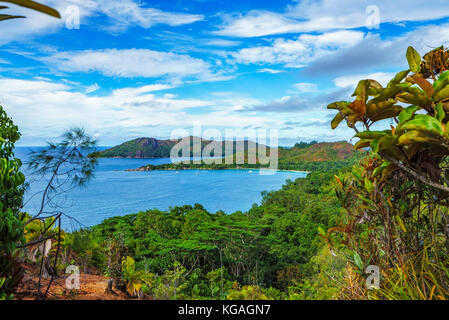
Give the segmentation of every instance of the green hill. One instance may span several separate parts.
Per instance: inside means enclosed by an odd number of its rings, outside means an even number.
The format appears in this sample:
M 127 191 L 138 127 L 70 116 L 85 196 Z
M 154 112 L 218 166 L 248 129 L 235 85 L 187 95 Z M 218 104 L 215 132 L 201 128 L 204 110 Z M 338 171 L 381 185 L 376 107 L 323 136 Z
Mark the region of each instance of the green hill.
M 354 150 L 354 146 L 346 141 L 341 142 L 321 143 L 314 142 L 310 143 L 299 143 L 291 148 L 286 148 L 280 147 L 278 150 L 278 169 L 283 170 L 291 170 L 310 171 L 338 169 L 351 165 L 363 157 L 363 152 Z M 135 169 L 130 169 L 129 171 L 175 170 L 204 169 L 220 170 L 223 169 L 232 169 L 269 168 L 271 164 L 262 164 L 258 162 L 254 164 L 248 163 L 248 149 L 245 148 L 244 156 L 245 162 L 237 164 L 235 160 L 235 153 L 233 164 L 217 163 L 210 164 L 199 160 L 195 161 L 171 164 L 156 165 L 148 165 Z M 267 150 L 267 155 L 275 149 Z
M 177 143 L 177 141 L 165 140 L 160 140 L 153 138 L 138 138 L 133 140 L 125 142 L 119 145 L 109 149 L 100 152 L 100 157 L 121 158 L 158 158 L 169 157 L 171 148 Z
M 362 158 L 365 152 L 355 150 L 353 145 L 345 141 L 341 141 L 339 142 L 324 142 L 320 143 L 314 142 L 308 144 L 306 143 L 298 143 L 292 148 L 279 148 L 279 163 L 278 168 L 284 170 L 290 170 L 327 171 L 330 169 L 340 169 L 351 165 Z
M 171 150 L 174 146 L 182 141 L 182 139 L 174 140 L 160 140 L 153 138 L 138 138 L 133 140 L 125 142 L 117 146 L 100 152 L 98 156 L 108 158 L 169 158 Z M 232 154 L 236 153 L 238 143 L 243 144 L 245 152 L 258 147 L 257 143 L 248 142 L 246 139 L 245 141 L 233 141 L 233 145 Z M 190 157 L 195 156 L 193 153 L 194 142 L 200 141 L 200 138 L 192 139 L 195 137 L 187 137 L 183 139 L 189 138 L 190 144 Z M 214 142 L 210 140 L 201 139 L 201 151 L 209 144 Z M 222 154 L 225 154 L 225 141 L 222 146 Z M 213 151 L 209 156 L 214 156 Z
M 353 145 L 345 141 L 339 142 L 329 142 L 304 144 L 307 146 L 299 144 L 292 148 L 279 148 L 279 158 L 284 160 L 312 162 L 331 161 L 339 161 L 351 159 L 360 153 L 355 150 Z

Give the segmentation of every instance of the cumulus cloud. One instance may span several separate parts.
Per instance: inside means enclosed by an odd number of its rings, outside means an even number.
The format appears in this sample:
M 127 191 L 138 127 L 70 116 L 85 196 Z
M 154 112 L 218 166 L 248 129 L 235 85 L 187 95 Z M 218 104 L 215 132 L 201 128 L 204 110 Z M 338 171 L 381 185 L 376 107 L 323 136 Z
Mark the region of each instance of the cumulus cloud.
M 204 15 L 173 12 L 168 12 L 157 9 L 144 6 L 136 0 L 105 0 L 101 1 L 85 0 L 49 0 L 44 3 L 56 9 L 60 12 L 62 19 L 56 19 L 47 15 L 24 8 L 12 5 L 10 9 L 2 10 L 3 14 L 25 15 L 27 19 L 3 21 L 0 36 L 0 44 L 3 44 L 14 41 L 19 41 L 41 35 L 53 33 L 65 27 L 66 18 L 74 13 L 66 10 L 71 6 L 75 6 L 79 12 L 81 27 L 89 26 L 91 20 L 100 17 L 107 17 L 107 23 L 102 23 L 101 28 L 108 30 L 115 33 L 126 31 L 129 27 L 138 26 L 147 29 L 155 25 L 161 24 L 171 26 L 176 26 L 190 24 L 204 19 Z
M 56 53 L 47 57 L 39 58 L 42 61 L 47 63 L 51 66 L 57 66 L 58 69 L 65 72 L 97 72 L 107 76 L 114 76 L 130 78 L 137 77 L 145 77 L 149 78 L 165 76 L 190 77 L 188 76 L 204 77 L 211 76 L 210 65 L 206 62 L 200 59 L 193 58 L 187 55 L 182 55 L 173 53 L 156 51 L 145 49 L 107 49 L 103 50 L 88 50 Z
M 246 125 L 257 126 L 265 126 L 271 121 L 259 116 L 247 116 L 233 111 L 247 103 L 257 103 L 257 100 L 246 98 L 221 97 L 217 99 L 183 99 L 160 91 L 174 87 L 164 84 L 153 84 L 137 87 L 131 87 L 116 89 L 105 95 L 94 95 L 85 93 L 85 88 L 74 84 L 64 83 L 43 79 L 26 80 L 0 77 L 0 103 L 19 126 L 23 136 L 19 143 L 24 144 L 42 144 L 48 139 L 57 137 L 68 128 L 75 126 L 84 126 L 89 132 L 98 134 L 100 141 L 103 145 L 109 145 L 140 136 L 150 136 L 169 137 L 171 130 L 178 128 L 191 127 L 194 122 L 202 123 L 202 125 L 216 128 L 225 126 L 231 128 Z M 194 108 L 204 108 L 210 111 L 200 114 L 192 114 L 188 111 Z
M 257 37 L 266 35 L 281 34 L 286 33 L 299 32 L 301 28 L 298 25 L 296 21 L 288 18 L 280 14 L 268 11 L 253 10 L 244 15 L 225 15 L 224 18 L 225 23 L 220 30 L 212 32 L 215 34 L 223 36 L 248 37 Z
M 288 67 L 303 67 L 305 63 L 323 56 L 340 49 L 350 47 L 360 42 L 364 39 L 364 33 L 359 31 L 336 31 L 319 35 L 303 34 L 292 40 L 288 39 L 278 38 L 272 41 L 271 45 L 254 47 L 250 48 L 245 48 L 231 54 L 235 58 L 237 62 L 245 64 L 284 64 Z
M 272 35 L 292 33 L 319 32 L 341 29 L 353 29 L 363 27 L 376 27 L 372 24 L 379 18 L 381 23 L 399 23 L 413 21 L 437 20 L 449 16 L 449 3 L 445 0 L 434 0 L 431 5 L 423 6 L 421 0 L 397 0 L 393 1 L 373 0 L 323 0 L 317 1 L 303 0 L 294 5 L 288 6 L 283 14 L 264 10 L 251 10 L 245 14 L 229 15 L 224 15 L 224 22 L 215 33 L 222 36 L 243 37 L 258 37 Z
M 158 24 L 163 24 L 171 26 L 176 26 L 190 24 L 204 19 L 204 15 L 170 12 L 166 12 L 158 9 L 146 7 L 133 0 L 108 0 L 104 1 L 94 2 L 96 11 L 100 12 L 111 18 L 112 23 L 107 27 L 113 31 L 125 31 L 128 27 L 136 25 L 146 29 Z
M 405 58 L 406 48 L 411 45 L 415 47 L 421 54 L 428 52 L 432 47 L 435 48 L 441 45 L 449 45 L 449 24 L 441 24 L 439 25 L 431 25 L 425 26 L 399 36 L 387 39 L 383 39 L 376 35 L 367 36 L 363 40 L 348 48 L 343 48 L 335 52 L 316 59 L 303 69 L 304 75 L 310 76 L 321 77 L 327 75 L 338 75 L 343 73 L 350 74 L 356 72 L 372 72 L 373 69 L 378 69 L 383 67 L 394 68 L 407 68 Z

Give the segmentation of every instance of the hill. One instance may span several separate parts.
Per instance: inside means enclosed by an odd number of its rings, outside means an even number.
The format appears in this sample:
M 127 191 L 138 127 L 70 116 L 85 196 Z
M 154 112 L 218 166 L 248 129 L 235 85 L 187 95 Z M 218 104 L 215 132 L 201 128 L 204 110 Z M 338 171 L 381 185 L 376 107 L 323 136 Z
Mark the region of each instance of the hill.
M 326 171 L 333 169 L 340 169 L 351 165 L 362 158 L 364 152 L 356 151 L 353 145 L 345 141 L 340 142 L 322 143 L 313 142 L 311 143 L 300 143 L 291 148 L 286 148 L 280 147 L 278 150 L 278 169 L 284 170 L 317 171 L 315 170 Z M 248 169 L 269 168 L 271 164 L 262 164 L 258 162 L 254 164 L 248 163 L 248 152 L 245 151 L 244 156 L 245 162 L 242 164 L 234 162 L 233 164 L 217 163 L 210 164 L 199 160 L 188 163 L 181 163 L 157 165 L 148 165 L 135 169 L 129 169 L 129 171 L 177 170 L 202 169 L 218 170 L 229 169 Z
M 306 146 L 299 144 L 292 148 L 279 148 L 279 158 L 283 160 L 299 161 L 312 162 L 333 161 L 337 160 L 341 161 L 350 159 L 356 156 L 359 152 L 355 150 L 353 145 L 345 141 L 339 142 L 332 142 L 314 143 L 306 144 Z
M 179 141 L 165 140 L 160 140 L 153 138 L 146 138 L 144 137 L 125 142 L 119 145 L 109 149 L 100 152 L 100 157 L 133 158 L 160 158 L 169 157 L 171 148 Z
M 201 140 L 201 151 L 206 146 L 214 142 L 213 141 L 199 138 L 193 139 L 196 138 L 191 136 L 182 139 L 172 140 L 161 140 L 153 138 L 139 138 L 125 142 L 119 145 L 103 151 L 99 152 L 99 156 L 106 158 L 169 158 L 172 148 L 184 139 L 188 138 L 190 142 L 190 157 L 194 156 L 193 151 L 194 144 Z M 253 148 L 257 148 L 258 144 L 246 140 L 244 141 L 233 141 L 233 154 L 236 153 L 237 145 L 239 143 L 243 143 L 245 152 Z M 226 141 L 223 141 L 222 154 L 225 154 L 225 145 Z M 213 151 L 210 156 L 214 156 Z

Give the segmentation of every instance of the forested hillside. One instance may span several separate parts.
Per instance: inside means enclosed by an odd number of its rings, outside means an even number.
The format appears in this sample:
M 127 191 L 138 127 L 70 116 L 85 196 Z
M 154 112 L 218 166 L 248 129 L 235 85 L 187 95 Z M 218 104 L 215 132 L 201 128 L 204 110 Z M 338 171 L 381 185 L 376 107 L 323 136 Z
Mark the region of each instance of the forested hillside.
M 269 159 L 270 152 L 278 152 L 278 164 L 277 169 L 282 170 L 298 170 L 305 171 L 328 170 L 347 167 L 363 157 L 364 152 L 355 150 L 353 145 L 344 141 L 343 142 L 317 143 L 319 142 L 304 143 L 306 142 L 297 143 L 293 148 L 285 148 L 281 147 L 276 150 L 267 150 L 267 158 Z M 223 170 L 224 169 L 237 169 L 248 168 L 246 169 L 273 168 L 271 163 L 261 164 L 257 159 L 256 163 L 249 163 L 248 158 L 247 150 L 244 155 L 244 163 L 237 163 L 235 154 L 230 164 L 226 164 L 226 158 L 222 160 L 211 163 L 206 163 L 197 159 L 189 162 L 184 161 L 180 163 L 157 165 L 147 165 L 136 169 L 130 168 L 130 171 L 176 170 L 203 169 Z
M 139 138 L 125 142 L 119 145 L 103 151 L 99 152 L 99 157 L 118 158 L 169 158 L 172 149 L 176 144 L 180 148 L 187 147 L 190 151 L 188 155 L 183 155 L 179 149 L 179 156 L 195 156 L 196 151 L 195 148 L 200 149 L 200 154 L 204 147 L 214 143 L 213 141 L 190 136 L 176 140 L 165 139 L 167 140 L 160 140 L 153 138 Z M 232 154 L 236 153 L 238 148 L 237 145 L 241 144 L 246 152 L 252 149 L 257 149 L 258 144 L 247 140 L 241 141 L 232 141 Z M 225 154 L 226 141 L 222 141 L 221 154 Z M 213 151 L 212 153 L 204 156 L 214 156 Z
M 168 211 L 150 210 L 121 217 L 110 218 L 92 228 L 66 235 L 66 243 L 78 257 L 85 257 L 77 262 L 103 271 L 115 278 L 114 274 L 123 274 L 121 257 L 133 257 L 136 270 L 140 270 L 143 293 L 158 299 L 216 299 L 269 298 L 273 299 L 300 298 L 331 298 L 336 291 L 327 276 L 320 273 L 320 260 L 331 261 L 338 270 L 344 267 L 323 246 L 319 232 L 338 225 L 343 210 L 335 197 L 332 185 L 335 172 L 316 172 L 303 179 L 288 181 L 281 190 L 265 193 L 261 205 L 255 205 L 247 212 L 236 212 L 231 214 L 207 212 L 201 205 L 176 207 Z

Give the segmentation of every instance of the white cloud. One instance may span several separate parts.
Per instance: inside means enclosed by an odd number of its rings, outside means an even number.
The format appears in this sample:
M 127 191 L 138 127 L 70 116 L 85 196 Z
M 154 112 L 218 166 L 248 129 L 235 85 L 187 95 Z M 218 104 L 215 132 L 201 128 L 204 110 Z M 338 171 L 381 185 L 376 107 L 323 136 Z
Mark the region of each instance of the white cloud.
M 86 90 L 85 92 L 88 93 L 92 93 L 98 90 L 99 89 L 100 89 L 99 85 L 97 83 L 93 83 L 95 84 L 89 86 Z
M 318 87 L 316 83 L 297 83 L 292 86 L 295 88 L 297 92 L 302 93 L 307 93 L 316 92 L 318 91 Z
M 15 19 L 3 21 L 1 22 L 0 45 L 14 41 L 20 41 L 26 39 L 28 39 L 33 36 L 55 32 L 63 26 L 63 21 L 50 16 L 27 9 L 24 8 L 11 6 L 12 9 L 2 10 L 2 14 L 9 14 L 26 16 L 26 19 Z
M 269 11 L 252 10 L 244 15 L 225 15 L 223 25 L 214 33 L 222 36 L 245 37 L 257 37 L 271 35 L 292 33 L 319 32 L 340 29 L 353 29 L 372 25 L 371 21 L 375 21 L 375 12 L 378 8 L 380 23 L 399 23 L 411 21 L 419 21 L 436 20 L 449 16 L 449 2 L 445 0 L 434 0 L 430 5 L 423 5 L 422 0 L 397 0 L 393 1 L 375 0 L 366 1 L 354 0 L 322 0 L 318 1 L 302 0 L 296 5 L 289 6 L 284 13 L 277 13 Z M 366 10 L 370 6 L 375 6 L 375 11 Z
M 377 35 L 370 35 L 365 37 L 364 40 L 350 47 L 341 49 L 318 58 L 311 62 L 302 72 L 308 76 L 324 76 L 349 75 L 359 73 L 371 73 L 375 70 L 381 70 L 385 68 L 398 71 L 407 69 L 407 62 L 405 58 L 406 51 L 408 46 L 413 46 L 423 55 L 432 49 L 443 45 L 447 47 L 449 44 L 449 23 L 444 24 L 423 26 L 397 36 L 384 39 Z
M 364 39 L 364 33 L 357 31 L 336 31 L 319 35 L 303 34 L 292 40 L 280 38 L 275 39 L 270 46 L 261 46 L 242 49 L 232 54 L 235 59 L 240 63 L 249 64 L 255 63 L 284 64 L 288 67 L 303 67 L 305 63 L 318 58 L 328 53 L 342 48 L 346 48 L 354 45 L 360 42 Z
M 245 15 L 231 16 L 224 16 L 225 24 L 222 29 L 212 33 L 223 36 L 250 37 L 257 37 L 267 35 L 281 34 L 286 33 L 299 32 L 300 28 L 295 21 L 287 18 L 280 14 L 272 12 L 266 11 L 252 10 Z
M 169 89 L 173 87 L 163 84 L 154 84 L 145 86 L 117 89 L 105 95 L 98 96 L 86 94 L 83 87 L 59 83 L 49 80 L 27 80 L 7 78 L 0 78 L 0 102 L 19 127 L 23 135 L 20 144 L 35 143 L 43 143 L 46 139 L 58 137 L 64 130 L 74 126 L 82 126 L 92 133 L 98 134 L 101 143 L 106 145 L 118 143 L 137 136 L 156 136 L 169 137 L 171 129 L 191 127 L 194 122 L 201 122 L 203 126 L 216 127 L 236 127 L 246 125 L 260 126 L 268 124 L 273 126 L 273 120 L 257 116 L 247 116 L 233 111 L 247 104 L 261 103 L 255 99 L 235 96 L 231 93 L 211 100 L 205 99 L 181 99 L 172 94 L 159 93 L 159 91 Z M 200 114 L 190 114 L 189 110 L 193 108 L 206 108 L 211 110 Z
M 133 0 L 108 0 L 96 2 L 95 7 L 96 10 L 104 14 L 113 20 L 113 22 L 108 28 L 113 31 L 122 31 L 131 26 L 136 25 L 146 29 L 158 24 L 165 24 L 171 26 L 176 26 L 193 23 L 204 19 L 204 15 L 167 12 L 153 8 L 148 8 L 141 5 Z
M 240 41 L 236 41 L 221 39 L 212 39 L 214 40 L 209 40 L 204 43 L 207 45 L 219 47 L 228 47 L 237 46 L 241 44 L 241 42 Z
M 372 79 L 378 81 L 382 86 L 386 86 L 389 82 L 395 75 L 396 74 L 392 73 L 378 72 L 379 73 L 363 74 L 359 74 L 346 76 L 342 76 L 335 79 L 334 80 L 335 85 L 338 87 L 342 88 L 353 87 L 355 88 L 360 80 L 368 79 Z
M 324 0 L 316 1 L 302 0 L 295 6 L 290 6 L 287 11 L 287 16 L 294 18 L 305 19 L 308 23 L 308 27 L 317 30 L 324 30 L 327 28 L 354 28 L 366 26 L 367 19 L 373 15 L 373 11 L 367 9 L 373 6 L 379 8 L 380 23 L 397 23 L 413 21 L 423 21 L 440 19 L 445 17 L 449 17 L 449 3 L 444 0 L 433 0 L 424 6 L 422 0 L 397 0 L 393 1 L 377 0 Z M 326 24 L 321 23 L 326 22 Z
M 25 15 L 26 19 L 2 21 L 2 25 L 0 35 L 0 44 L 27 39 L 40 35 L 53 33 L 65 27 L 65 23 L 68 13 L 66 10 L 69 6 L 75 6 L 79 9 L 81 28 L 84 28 L 89 25 L 91 19 L 105 15 L 109 21 L 101 23 L 100 27 L 116 33 L 124 31 L 131 26 L 138 26 L 147 29 L 155 25 L 162 24 L 172 26 L 176 26 L 193 23 L 204 19 L 204 15 L 171 12 L 167 12 L 157 9 L 143 6 L 134 0 L 105 0 L 101 1 L 85 0 L 48 0 L 45 4 L 57 9 L 61 15 L 62 19 L 58 19 L 32 10 L 12 5 L 10 9 L 2 10 L 3 14 Z M 99 28 L 97 24 L 94 28 Z
M 281 73 L 286 71 L 283 70 L 279 70 L 268 68 L 262 68 L 257 70 L 258 73 L 265 73 L 276 74 Z
M 200 59 L 193 58 L 187 55 L 182 55 L 145 49 L 107 49 L 103 50 L 89 50 L 57 53 L 44 58 L 40 58 L 40 60 L 47 63 L 51 66 L 56 66 L 59 70 L 67 72 L 97 72 L 109 76 L 114 76 L 130 78 L 137 77 L 149 77 L 147 78 L 166 76 L 186 77 L 190 76 L 203 77 L 209 77 L 212 75 L 210 71 L 210 65 L 204 61 Z

